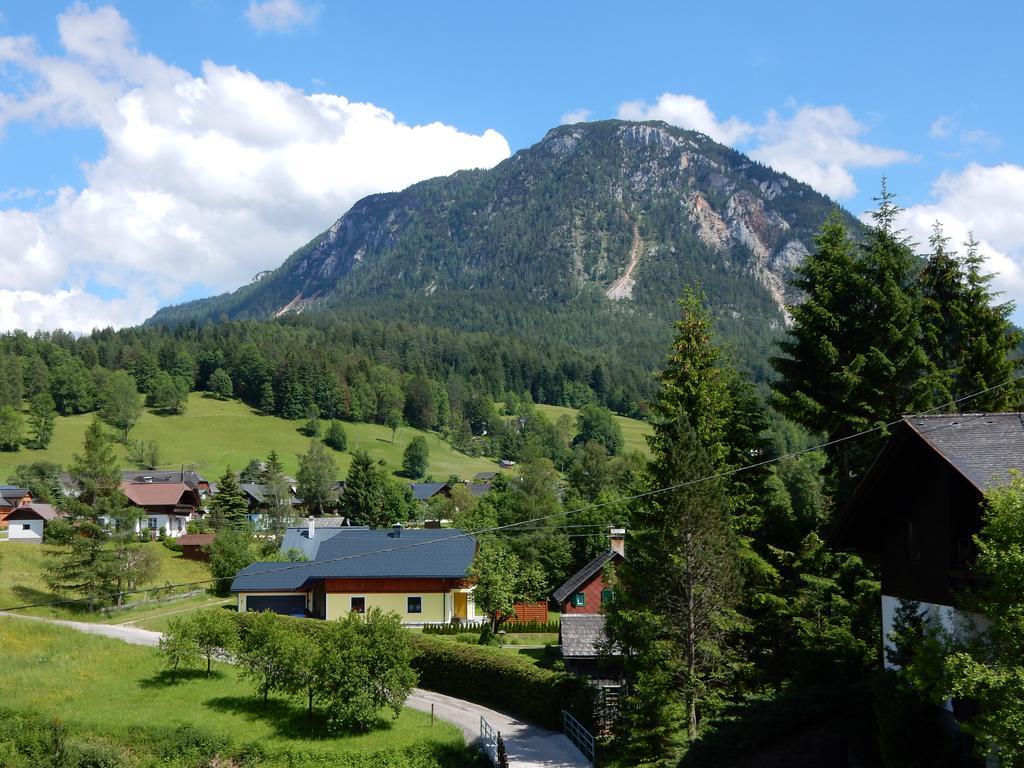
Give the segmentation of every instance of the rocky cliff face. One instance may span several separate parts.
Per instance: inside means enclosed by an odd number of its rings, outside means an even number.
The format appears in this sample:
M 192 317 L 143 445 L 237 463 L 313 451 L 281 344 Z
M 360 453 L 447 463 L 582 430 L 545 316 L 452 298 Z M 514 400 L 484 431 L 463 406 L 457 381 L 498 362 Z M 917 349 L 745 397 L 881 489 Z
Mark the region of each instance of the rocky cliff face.
M 270 275 L 236 292 L 160 311 L 153 321 L 173 322 L 219 316 L 266 317 L 382 297 L 442 298 L 467 291 L 500 292 L 524 301 L 563 304 L 582 294 L 602 293 L 610 311 L 673 312 L 675 299 L 686 284 L 700 283 L 712 304 L 726 314 L 777 324 L 789 299 L 786 282 L 811 245 L 811 237 L 833 204 L 809 188 L 699 134 L 658 123 L 607 121 L 554 128 L 541 141 L 490 170 L 464 172 L 420 183 L 401 192 L 366 197 Z

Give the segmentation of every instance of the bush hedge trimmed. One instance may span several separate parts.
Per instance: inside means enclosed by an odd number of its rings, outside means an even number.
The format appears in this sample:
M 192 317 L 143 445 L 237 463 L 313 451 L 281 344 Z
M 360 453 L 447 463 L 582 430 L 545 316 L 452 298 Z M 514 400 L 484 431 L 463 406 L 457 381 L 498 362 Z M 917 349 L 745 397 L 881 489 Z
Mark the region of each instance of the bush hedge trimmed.
M 553 729 L 561 729 L 562 709 L 568 709 L 582 720 L 590 720 L 591 707 L 589 687 L 577 678 L 566 674 L 542 669 L 519 656 L 492 648 L 449 642 L 414 634 L 412 640 L 417 653 L 412 665 L 419 675 L 421 687 L 497 709 L 519 718 Z
M 538 621 L 506 622 L 502 623 L 499 628 L 507 633 L 558 633 L 560 625 L 559 620 L 550 620 L 545 622 Z M 460 623 L 426 624 L 422 627 L 423 634 L 448 635 L 454 635 L 474 631 L 478 632 L 484 627 L 484 622 L 464 622 Z

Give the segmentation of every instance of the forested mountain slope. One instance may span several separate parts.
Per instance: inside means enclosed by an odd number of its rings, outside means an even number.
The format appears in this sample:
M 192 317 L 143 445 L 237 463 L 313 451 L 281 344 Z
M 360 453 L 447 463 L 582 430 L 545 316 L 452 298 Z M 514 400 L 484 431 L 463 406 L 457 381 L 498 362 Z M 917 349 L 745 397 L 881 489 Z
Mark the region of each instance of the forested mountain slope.
M 366 197 L 325 231 L 290 256 L 281 267 L 235 292 L 160 310 L 150 322 L 170 325 L 226 318 L 264 318 L 314 311 L 363 320 L 404 320 L 459 330 L 509 333 L 601 352 L 612 363 L 652 370 L 663 356 L 676 299 L 687 284 L 703 288 L 721 331 L 745 367 L 761 376 L 769 346 L 782 326 L 787 278 L 811 245 L 811 238 L 833 204 L 814 190 L 700 134 L 655 122 L 608 121 L 562 126 L 492 169 L 467 171 L 418 183 L 403 191 Z

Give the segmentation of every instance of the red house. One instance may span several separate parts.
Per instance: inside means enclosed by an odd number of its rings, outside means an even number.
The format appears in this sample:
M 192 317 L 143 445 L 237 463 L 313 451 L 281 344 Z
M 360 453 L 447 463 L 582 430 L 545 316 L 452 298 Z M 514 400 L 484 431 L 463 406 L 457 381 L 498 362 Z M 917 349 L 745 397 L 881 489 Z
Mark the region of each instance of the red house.
M 553 595 L 560 608 L 561 616 L 559 636 L 563 659 L 568 672 L 596 680 L 600 678 L 613 682 L 620 676 L 614 664 L 602 659 L 602 648 L 605 644 L 603 607 L 611 598 L 611 589 L 605 577 L 605 566 L 610 563 L 616 568 L 624 559 L 625 529 L 614 528 L 610 532 L 610 548 L 596 557 L 569 578 Z
M 604 577 L 604 566 L 610 562 L 616 567 L 624 558 L 625 529 L 611 529 L 610 534 L 610 546 L 607 551 L 597 556 L 574 574 L 554 592 L 554 599 L 559 605 L 561 614 L 600 614 L 602 606 L 610 597 L 610 588 Z

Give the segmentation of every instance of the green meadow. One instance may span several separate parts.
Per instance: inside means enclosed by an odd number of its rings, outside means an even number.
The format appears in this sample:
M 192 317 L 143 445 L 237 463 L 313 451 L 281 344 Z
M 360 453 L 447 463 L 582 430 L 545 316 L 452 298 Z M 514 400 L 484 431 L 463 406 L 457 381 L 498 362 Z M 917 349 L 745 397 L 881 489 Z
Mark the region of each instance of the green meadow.
M 238 472 L 252 458 L 264 458 L 274 449 L 281 458 L 286 472 L 294 476 L 298 466 L 298 456 L 308 449 L 310 439 L 298 432 L 303 422 L 262 415 L 238 401 L 221 401 L 192 392 L 185 414 L 178 415 L 159 415 L 147 409 L 129 435 L 129 439 L 156 442 L 160 450 L 160 467 L 166 469 L 193 468 L 213 481 L 229 466 Z M 339 479 L 347 475 L 352 450 L 363 449 L 394 473 L 400 471 L 404 449 L 415 436 L 426 436 L 430 453 L 427 476 L 440 481 L 454 475 L 469 480 L 478 472 L 497 469 L 496 461 L 486 458 L 470 457 L 454 450 L 439 434 L 402 426 L 392 439 L 392 431 L 383 425 L 344 422 L 348 438 L 348 451 L 334 453 L 339 469 Z M 53 441 L 45 451 L 23 447 L 17 451 L 0 453 L 0 481 L 6 480 L 18 465 L 38 461 L 51 461 L 66 467 L 81 447 L 85 431 L 93 414 L 57 418 Z M 644 435 L 651 433 L 649 424 L 617 415 L 623 430 L 626 449 L 648 453 Z M 575 421 L 576 409 L 539 404 L 538 409 L 553 421 L 565 414 Z M 124 468 L 131 468 L 123 446 L 114 443 Z
M 229 466 L 238 472 L 253 458 L 264 458 L 274 449 L 281 458 L 286 472 L 294 476 L 298 466 L 298 456 L 308 449 L 310 439 L 299 432 L 303 422 L 262 415 L 238 401 L 221 401 L 192 392 L 185 413 L 180 415 L 159 415 L 146 409 L 128 439 L 155 442 L 159 445 L 161 468 L 193 467 L 208 479 L 215 480 Z M 401 469 L 403 451 L 414 436 L 421 435 L 427 437 L 430 453 L 428 475 L 442 480 L 453 474 L 468 479 L 478 472 L 496 468 L 495 461 L 470 457 L 453 450 L 438 434 L 404 427 L 398 429 L 392 442 L 392 431 L 383 425 L 344 422 L 349 444 L 347 452 L 334 452 L 339 468 L 339 479 L 347 474 L 352 450 L 363 449 L 394 473 Z M 67 466 L 76 452 L 80 451 L 85 431 L 93 414 L 57 418 L 53 441 L 46 450 L 21 449 L 15 452 L 0 453 L 0 478 L 6 479 L 18 464 L 45 460 Z M 122 445 L 115 445 L 124 467 L 131 467 Z
M 292 750 L 299 760 L 288 759 L 280 764 L 330 764 L 330 756 L 406 748 L 447 750 L 457 758 L 465 754 L 462 733 L 454 726 L 414 710 L 403 709 L 397 720 L 383 712 L 381 728 L 361 735 L 328 735 L 321 713 L 308 721 L 302 703 L 273 695 L 266 706 L 255 694 L 254 686 L 242 680 L 234 667 L 215 662 L 213 675 L 205 677 L 205 670 L 189 670 L 175 681 L 162 671 L 162 660 L 157 649 L 136 646 L 51 625 L 0 616 L 0 646 L 3 650 L 4 674 L 0 676 L 0 700 L 6 708 L 60 719 L 70 731 L 91 733 L 127 745 L 143 740 L 160 742 L 154 735 L 190 724 L 206 734 L 246 743 L 258 743 L 265 751 Z
M 44 584 L 48 561 L 47 551 L 59 551 L 59 547 L 33 545 L 7 542 L 0 545 L 0 610 L 15 606 L 60 601 L 63 596 L 52 591 Z M 26 612 L 35 615 L 56 618 L 115 623 L 140 620 L 178 610 L 191 610 L 224 601 L 205 594 L 162 604 L 122 610 L 109 613 L 89 610 L 88 606 L 80 603 L 34 608 Z M 159 571 L 151 582 L 141 586 L 147 588 L 161 588 L 161 597 L 167 597 L 166 585 L 204 582 L 210 579 L 210 571 L 204 563 L 186 559 L 156 541 L 142 545 L 155 553 L 160 563 Z M 180 593 L 207 588 L 207 583 L 178 587 L 173 591 Z M 150 595 L 146 593 L 128 597 L 129 602 L 149 599 Z
M 645 436 L 652 434 L 652 427 L 646 422 L 622 416 L 616 414 L 615 419 L 622 429 L 624 441 L 624 451 L 638 451 L 645 456 L 649 456 L 650 452 Z M 567 407 L 541 404 L 536 406 L 537 410 L 554 422 L 564 415 L 570 417 L 575 425 L 577 410 L 573 408 Z

